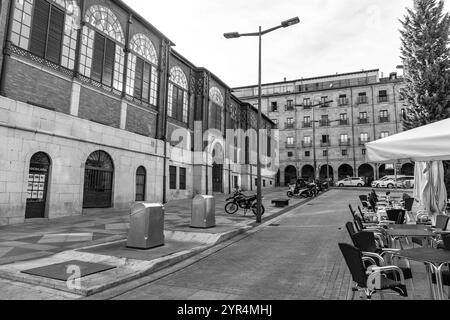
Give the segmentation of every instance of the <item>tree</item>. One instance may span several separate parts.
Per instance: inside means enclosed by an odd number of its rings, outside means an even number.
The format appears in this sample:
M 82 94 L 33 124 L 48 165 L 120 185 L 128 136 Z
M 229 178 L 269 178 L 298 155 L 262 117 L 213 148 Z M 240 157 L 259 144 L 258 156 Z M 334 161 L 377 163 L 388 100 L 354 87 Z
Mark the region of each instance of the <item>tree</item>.
M 450 42 L 449 38 L 450 28 L 450 19 L 449 14 L 443 12 L 444 2 L 433 0 L 414 0 L 414 10 L 408 9 L 403 21 L 400 21 L 404 29 L 400 31 L 402 44 L 401 55 L 405 72 L 405 78 L 406 86 L 401 92 L 405 102 L 406 112 L 404 119 L 404 129 L 408 130 L 448 118 L 450 114 L 450 105 L 449 101 L 450 89 Z M 445 172 L 445 184 L 450 195 L 450 162 L 444 162 Z
M 449 118 L 450 70 L 450 51 L 449 46 L 450 18 L 448 14 L 443 13 L 444 2 L 433 0 L 414 0 L 414 10 L 408 9 L 403 21 L 400 21 L 403 27 L 401 31 L 401 39 L 402 43 L 401 54 L 405 71 L 405 79 L 406 85 L 401 94 L 405 100 L 406 114 L 404 121 L 405 131 L 444 119 Z

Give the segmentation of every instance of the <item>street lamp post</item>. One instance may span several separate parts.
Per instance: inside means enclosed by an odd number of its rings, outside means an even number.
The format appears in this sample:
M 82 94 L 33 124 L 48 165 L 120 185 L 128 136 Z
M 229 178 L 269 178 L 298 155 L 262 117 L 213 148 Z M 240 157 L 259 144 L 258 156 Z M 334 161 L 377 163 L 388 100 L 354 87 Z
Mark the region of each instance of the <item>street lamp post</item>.
M 230 39 L 242 37 L 247 36 L 257 36 L 259 39 L 259 49 L 258 88 L 258 109 L 257 132 L 257 213 L 256 215 L 257 223 L 262 223 L 262 176 L 261 172 L 260 149 L 260 131 L 262 119 L 262 91 L 261 93 L 262 85 L 262 36 L 278 29 L 282 28 L 286 28 L 299 23 L 300 19 L 297 17 L 281 22 L 281 24 L 275 27 L 262 31 L 261 25 L 259 28 L 259 31 L 254 33 L 247 33 L 241 34 L 237 32 L 225 33 L 224 36 L 226 39 Z

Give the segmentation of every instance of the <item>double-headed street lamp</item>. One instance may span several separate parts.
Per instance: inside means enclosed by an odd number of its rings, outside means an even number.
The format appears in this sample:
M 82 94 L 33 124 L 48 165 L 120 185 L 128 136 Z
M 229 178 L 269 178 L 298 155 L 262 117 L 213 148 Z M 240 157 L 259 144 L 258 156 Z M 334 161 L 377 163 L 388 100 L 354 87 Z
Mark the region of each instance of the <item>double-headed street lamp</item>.
M 258 109 L 257 132 L 257 212 L 256 216 L 257 220 L 257 224 L 262 222 L 262 177 L 261 173 L 260 150 L 260 131 L 262 119 L 262 111 L 261 107 L 262 101 L 261 82 L 262 78 L 261 74 L 262 64 L 262 36 L 266 34 L 281 28 L 286 28 L 299 23 L 300 19 L 297 17 L 282 22 L 277 26 L 263 31 L 261 25 L 259 28 L 259 32 L 251 33 L 247 33 L 241 34 L 237 32 L 225 33 L 224 36 L 226 39 L 230 39 L 248 36 L 255 36 L 259 37 L 259 68 L 258 75 L 259 79 L 258 84 Z

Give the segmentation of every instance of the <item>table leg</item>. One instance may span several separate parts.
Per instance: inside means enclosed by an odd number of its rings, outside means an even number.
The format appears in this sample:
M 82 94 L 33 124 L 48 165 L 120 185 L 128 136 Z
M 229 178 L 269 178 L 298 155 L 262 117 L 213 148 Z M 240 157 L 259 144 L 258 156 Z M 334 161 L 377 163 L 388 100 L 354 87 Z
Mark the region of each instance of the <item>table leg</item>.
M 444 263 L 437 268 L 436 269 L 436 274 L 437 282 L 440 298 L 440 300 L 445 300 L 445 295 L 444 290 L 442 273 L 442 269 L 445 265 Z
M 432 300 L 436 300 L 436 295 L 435 288 L 433 284 L 432 277 L 432 272 L 431 268 L 429 264 L 425 263 L 427 277 L 429 285 L 430 293 Z

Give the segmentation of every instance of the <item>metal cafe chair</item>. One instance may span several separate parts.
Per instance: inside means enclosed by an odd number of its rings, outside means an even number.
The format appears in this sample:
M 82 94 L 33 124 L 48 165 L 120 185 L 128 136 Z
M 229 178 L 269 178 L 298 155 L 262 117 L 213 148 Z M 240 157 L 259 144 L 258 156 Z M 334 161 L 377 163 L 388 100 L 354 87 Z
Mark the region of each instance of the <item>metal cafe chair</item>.
M 353 300 L 355 292 L 364 293 L 367 300 L 370 300 L 375 293 L 380 293 L 382 300 L 384 297 L 383 292 L 389 290 L 393 291 L 403 297 L 408 297 L 408 295 L 404 277 L 402 270 L 396 266 L 378 266 L 374 259 L 363 254 L 361 250 L 351 245 L 344 243 L 339 243 L 339 247 L 349 269 L 354 283 L 352 300 Z
M 405 267 L 400 267 L 398 263 L 394 263 L 394 259 L 399 262 L 403 259 L 394 255 L 401 250 L 390 248 L 386 248 L 378 246 L 373 233 L 364 231 L 362 232 L 358 232 L 353 235 L 352 240 L 355 246 L 359 249 L 363 251 L 363 255 L 368 256 L 372 258 L 376 261 L 378 266 L 395 265 L 399 266 L 402 271 L 404 275 L 405 280 L 411 280 L 411 286 L 413 293 L 413 297 L 415 291 L 414 287 L 412 269 L 409 261 L 405 260 Z
M 438 241 L 438 248 L 441 248 L 445 250 L 449 250 L 450 252 L 450 234 L 444 234 L 441 236 L 441 240 Z M 442 275 L 443 285 L 449 287 L 450 287 L 450 267 L 449 265 L 449 270 L 446 270 L 442 271 Z M 432 283 L 435 284 L 437 283 L 436 275 L 432 273 Z M 448 289 L 448 299 L 450 299 L 450 289 Z

